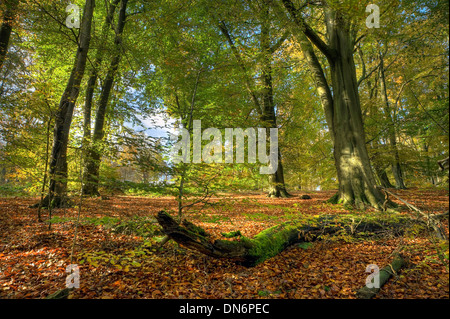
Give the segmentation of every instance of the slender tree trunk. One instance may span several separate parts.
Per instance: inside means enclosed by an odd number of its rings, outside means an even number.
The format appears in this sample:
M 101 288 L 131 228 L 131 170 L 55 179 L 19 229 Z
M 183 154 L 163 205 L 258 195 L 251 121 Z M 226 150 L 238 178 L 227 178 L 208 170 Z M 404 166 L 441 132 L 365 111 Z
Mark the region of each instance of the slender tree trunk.
M 263 56 L 262 69 L 262 108 L 261 121 L 267 130 L 266 136 L 269 136 L 269 128 L 277 128 L 277 125 L 273 95 L 272 66 L 272 54 L 273 54 L 270 42 L 270 35 L 269 22 L 262 18 L 261 35 L 261 48 Z M 269 190 L 268 197 L 288 197 L 292 196 L 287 191 L 285 185 L 280 146 L 278 149 L 278 162 L 277 171 L 274 173 L 269 175 Z M 266 17 L 268 15 L 268 10 L 264 11 Z
M 388 133 L 389 141 L 394 158 L 394 162 L 392 164 L 392 170 L 395 180 L 396 184 L 396 188 L 401 189 L 406 189 L 406 186 L 404 185 L 403 174 L 400 162 L 400 158 L 396 138 L 396 127 L 394 118 L 392 117 L 391 110 L 389 103 L 387 92 L 384 69 L 384 61 L 383 56 L 380 52 L 379 59 L 380 57 L 380 75 L 381 97 L 384 106 L 385 114 L 387 118 L 389 127 Z
M 86 0 L 81 26 L 78 46 L 74 66 L 64 92 L 60 101 L 55 120 L 53 143 L 49 168 L 50 181 L 49 188 L 49 194 L 44 200 L 43 207 L 50 206 L 62 206 L 66 204 L 67 198 L 67 178 L 68 174 L 67 169 L 67 150 L 70 128 L 75 104 L 78 97 L 81 83 L 83 77 L 87 59 L 91 35 L 91 27 L 94 8 L 95 4 L 95 0 Z
M 388 176 L 387 175 L 386 170 L 381 168 L 375 167 L 375 170 L 380 181 L 381 186 L 384 188 L 392 188 L 395 186 L 391 184 L 391 183 Z
M 104 125 L 107 112 L 107 108 L 112 89 L 122 53 L 122 35 L 126 20 L 126 7 L 129 0 L 122 0 L 119 15 L 114 43 L 114 49 L 115 51 L 103 83 L 100 97 L 97 109 L 94 130 L 92 138 L 92 142 L 89 148 L 86 167 L 85 178 L 85 184 L 83 187 L 83 195 L 99 196 L 98 188 L 99 184 L 99 173 L 102 150 L 102 144 L 104 137 Z
M 223 21 L 219 23 L 219 28 L 227 40 L 238 63 L 244 74 L 246 86 L 249 92 L 256 109 L 261 118 L 261 121 L 267 130 L 267 137 L 270 128 L 276 128 L 276 118 L 273 97 L 272 68 L 271 66 L 273 53 L 279 48 L 289 33 L 285 33 L 275 44 L 271 45 L 270 40 L 270 22 L 267 18 L 268 14 L 268 7 L 264 7 L 263 13 L 261 16 L 261 52 L 263 55 L 262 70 L 262 79 L 261 90 L 262 100 L 261 102 L 256 91 L 257 86 L 249 75 L 247 69 L 237 48 L 234 43 L 232 38 L 228 31 L 226 25 Z M 287 191 L 285 185 L 281 154 L 279 147 L 278 156 L 278 165 L 276 173 L 269 175 L 269 188 L 268 197 L 287 197 L 291 196 Z
M 0 184 L 4 184 L 6 181 L 6 167 L 2 167 L 1 169 L 0 167 Z
M 0 27 L 0 71 L 1 71 L 3 64 L 5 60 L 8 49 L 9 42 L 16 11 L 18 4 L 18 0 L 5 0 L 4 4 L 5 8 L 2 18 L 3 21 Z
M 40 201 L 38 204 L 38 211 L 37 213 L 39 222 L 42 222 L 41 213 L 41 209 L 44 202 L 45 191 L 46 185 L 47 187 L 48 169 L 48 163 L 50 147 L 51 126 L 52 116 L 50 115 L 47 122 L 46 139 L 46 144 L 45 163 L 43 181 L 41 188 L 41 194 Z
M 87 84 L 84 111 L 83 134 L 83 143 L 85 155 L 85 164 L 83 168 L 83 179 L 85 182 L 82 187 L 82 193 L 85 195 L 99 195 L 98 191 L 96 191 L 95 186 L 96 182 L 92 183 L 92 179 L 91 175 L 95 168 L 93 165 L 93 160 L 89 156 L 93 155 L 90 150 L 92 141 L 91 122 L 93 99 L 95 89 L 99 74 L 98 72 L 103 60 L 105 48 L 108 36 L 108 32 L 112 24 L 114 13 L 118 5 L 120 0 L 114 0 L 110 5 L 101 32 L 101 43 L 97 50 L 94 64 L 89 78 Z
M 423 140 L 422 143 L 422 150 L 425 155 L 425 172 L 428 178 L 429 178 L 429 182 L 434 185 L 435 185 L 434 172 L 432 168 L 432 163 L 430 159 L 429 152 L 429 147 L 425 140 Z
M 111 4 L 107 13 L 102 29 L 100 39 L 102 41 L 97 49 L 94 63 L 87 84 L 85 99 L 83 130 L 84 142 L 89 141 L 91 137 L 91 115 L 93 100 L 93 96 L 98 77 L 98 73 L 102 63 L 104 55 L 105 45 L 107 41 L 108 31 L 110 27 L 115 10 L 120 0 L 115 0 Z

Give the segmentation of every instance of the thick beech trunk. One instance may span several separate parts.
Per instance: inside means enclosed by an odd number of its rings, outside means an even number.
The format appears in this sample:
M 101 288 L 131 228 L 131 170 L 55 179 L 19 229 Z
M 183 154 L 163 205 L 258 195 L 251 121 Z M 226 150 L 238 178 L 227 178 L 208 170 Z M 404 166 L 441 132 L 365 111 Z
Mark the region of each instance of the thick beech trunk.
M 339 182 L 339 201 L 360 206 L 368 204 L 379 209 L 384 201 L 384 195 L 376 188 L 376 184 L 371 167 L 366 146 L 365 135 L 357 83 L 355 66 L 353 58 L 354 40 L 350 30 L 350 26 L 340 14 L 331 10 L 327 10 L 327 26 L 330 48 L 336 55 L 331 64 L 331 76 L 333 91 L 333 100 L 332 127 L 334 138 L 334 154 Z
M 282 0 L 284 5 L 296 27 L 295 36 L 308 63 L 317 88 L 334 145 L 334 156 L 339 184 L 339 191 L 336 197 L 337 202 L 348 204 L 354 204 L 362 209 L 366 204 L 381 210 L 384 200 L 384 196 L 376 187 L 376 182 L 371 167 L 367 150 L 357 83 L 355 64 L 353 58 L 355 35 L 349 22 L 343 15 L 324 4 L 327 43 L 323 41 L 311 27 L 307 25 L 301 15 L 290 0 Z M 331 78 L 331 86 L 329 85 L 322 66 L 313 49 L 313 45 L 322 52 L 328 61 Z
M 287 222 L 274 226 L 263 231 L 252 238 L 241 237 L 236 240 L 219 240 L 211 241 L 208 234 L 201 228 L 185 220 L 180 224 L 166 212 L 162 211 L 155 216 L 166 235 L 178 243 L 186 247 L 200 252 L 206 255 L 217 258 L 226 258 L 245 266 L 253 266 L 276 255 L 292 244 L 319 240 L 324 235 L 346 232 L 350 235 L 357 235 L 362 232 L 367 236 L 381 234 L 390 229 L 395 236 L 403 233 L 404 222 L 411 222 L 408 218 L 397 217 L 396 219 L 381 221 L 371 221 L 350 217 L 319 217 L 308 220 Z M 230 237 L 228 233 L 223 237 Z M 241 234 L 237 231 L 236 236 Z

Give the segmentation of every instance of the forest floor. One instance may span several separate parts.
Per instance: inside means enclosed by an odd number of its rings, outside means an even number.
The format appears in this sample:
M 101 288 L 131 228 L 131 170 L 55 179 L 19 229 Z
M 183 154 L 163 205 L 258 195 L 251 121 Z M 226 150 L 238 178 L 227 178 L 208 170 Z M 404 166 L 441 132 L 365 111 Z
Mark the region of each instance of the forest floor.
M 71 292 L 70 298 L 252 298 L 320 299 L 325 298 L 356 298 L 355 291 L 364 286 L 367 275 L 366 268 L 369 264 L 377 264 L 380 269 L 391 262 L 393 252 L 398 251 L 408 260 L 408 266 L 383 286 L 376 298 L 449 298 L 448 244 L 435 239 L 425 232 L 417 232 L 413 229 L 402 237 L 385 236 L 377 239 L 353 240 L 345 237 L 331 238 L 309 244 L 293 245 L 274 257 L 252 268 L 237 265 L 228 260 L 215 259 L 184 248 L 170 240 L 160 249 L 155 249 L 159 226 L 155 222 L 154 215 L 162 209 L 175 214 L 177 202 L 171 197 L 153 197 L 112 196 L 108 199 L 83 199 L 78 230 L 76 226 L 78 207 L 54 210 L 50 231 L 48 223 L 37 222 L 37 210 L 28 207 L 37 202 L 37 198 L 0 198 L 0 299 L 43 298 L 65 287 L 68 264 L 79 265 L 80 287 Z M 245 236 L 251 237 L 264 229 L 302 214 L 344 214 L 349 212 L 342 206 L 324 202 L 334 194 L 333 191 L 308 192 L 312 199 L 301 200 L 297 191 L 290 199 L 273 199 L 261 194 L 225 194 L 210 199 L 210 205 L 194 206 L 184 217 L 211 233 L 212 237 L 223 238 L 220 233 L 238 230 Z M 391 191 L 427 213 L 441 213 L 449 209 L 448 191 L 408 189 Z M 402 213 L 415 215 L 404 207 Z M 47 220 L 48 211 L 43 209 L 43 217 Z M 448 235 L 448 219 L 444 222 Z M 78 236 L 73 247 L 76 230 Z

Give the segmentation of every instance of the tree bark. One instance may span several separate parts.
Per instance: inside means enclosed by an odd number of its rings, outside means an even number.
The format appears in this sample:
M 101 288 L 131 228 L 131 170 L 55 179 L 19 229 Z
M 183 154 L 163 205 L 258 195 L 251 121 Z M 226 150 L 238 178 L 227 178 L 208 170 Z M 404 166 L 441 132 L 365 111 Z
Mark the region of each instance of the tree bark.
M 161 211 L 155 216 L 167 236 L 185 247 L 215 258 L 226 258 L 248 267 L 254 266 L 276 255 L 289 246 L 296 243 L 317 241 L 321 239 L 323 235 L 346 232 L 354 236 L 363 232 L 367 236 L 370 231 L 373 235 L 383 234 L 390 229 L 394 235 L 403 235 L 403 227 L 408 227 L 403 221 L 410 222 L 409 218 L 398 217 L 384 222 L 363 220 L 357 220 L 353 217 L 316 217 L 307 221 L 295 221 L 283 223 L 264 230 L 252 238 L 241 237 L 236 240 L 217 240 L 213 242 L 209 239 L 210 235 L 203 229 L 185 220 L 180 224 L 166 212 Z M 240 235 L 240 231 L 236 231 L 236 236 Z
M 78 47 L 74 64 L 71 74 L 59 104 L 55 120 L 53 143 L 49 168 L 50 181 L 49 188 L 49 195 L 43 200 L 42 207 L 47 207 L 51 205 L 55 207 L 60 207 L 67 204 L 67 179 L 68 175 L 67 168 L 67 150 L 69 135 L 75 104 L 78 97 L 81 83 L 84 74 L 91 36 L 91 29 L 93 13 L 95 5 L 95 0 L 86 0 L 81 25 Z
M 297 28 L 295 34 L 302 50 L 308 62 L 311 72 L 314 77 L 334 145 L 334 158 L 339 184 L 339 192 L 335 199 L 341 203 L 355 205 L 360 208 L 369 205 L 378 209 L 383 209 L 384 196 L 376 187 L 376 182 L 371 167 L 365 141 L 365 135 L 357 83 L 355 64 L 353 59 L 354 43 L 354 36 L 351 26 L 341 14 L 324 4 L 325 20 L 328 43 L 326 43 L 307 25 L 290 0 L 283 0 L 283 4 L 290 15 Z M 313 49 L 312 45 L 318 48 L 327 58 L 331 75 L 331 90 L 322 67 Z
M 3 64 L 5 60 L 8 49 L 10 37 L 12 31 L 12 27 L 14 20 L 18 4 L 18 0 L 6 0 L 4 4 L 5 8 L 2 18 L 3 21 L 0 27 L 0 71 L 1 71 Z
M 263 5 L 262 14 L 260 14 L 261 26 L 261 39 L 260 37 L 262 60 L 262 70 L 260 90 L 259 95 L 256 91 L 257 85 L 253 84 L 253 80 L 248 74 L 248 72 L 239 52 L 232 39 L 224 22 L 222 20 L 219 24 L 219 28 L 227 40 L 238 63 L 244 74 L 247 89 L 251 96 L 256 109 L 260 116 L 263 126 L 267 129 L 266 136 L 269 136 L 269 128 L 277 128 L 275 109 L 273 98 L 272 63 L 272 57 L 275 51 L 279 48 L 286 38 L 289 33 L 285 33 L 274 45 L 271 45 L 270 36 L 270 21 L 268 21 L 268 8 L 264 2 Z M 273 174 L 269 175 L 269 186 L 268 197 L 290 197 L 291 195 L 287 192 L 285 184 L 280 147 L 279 145 L 278 156 L 278 162 L 277 171 Z
M 381 185 L 384 188 L 392 188 L 395 186 L 393 185 L 392 185 L 387 174 L 386 170 L 382 168 L 376 167 L 374 164 L 374 168 L 375 170 Z
M 404 183 L 403 174 L 400 162 L 400 158 L 398 149 L 397 144 L 395 119 L 392 117 L 391 110 L 388 97 L 384 69 L 384 59 L 382 54 L 380 52 L 379 56 L 380 60 L 380 79 L 381 93 L 381 97 L 384 107 L 385 114 L 389 127 L 388 132 L 388 136 L 391 148 L 391 151 L 394 157 L 394 160 L 392 164 L 392 170 L 396 184 L 396 188 L 401 189 L 407 189 Z
M 365 141 L 365 135 L 359 96 L 357 85 L 356 72 L 353 56 L 354 41 L 350 32 L 350 27 L 342 16 L 337 12 L 327 9 L 327 30 L 331 49 L 337 54 L 331 65 L 331 75 L 333 91 L 333 119 L 334 153 L 339 182 L 339 201 L 360 206 L 367 204 L 380 209 L 385 197 L 376 187 L 376 183 L 372 172 Z
M 273 94 L 272 65 L 272 56 L 274 51 L 270 42 L 270 34 L 269 21 L 267 21 L 268 11 L 267 6 L 263 12 L 261 31 L 261 40 L 260 40 L 263 57 L 262 68 L 262 108 L 261 121 L 266 129 L 267 129 L 266 136 L 269 136 L 269 128 L 277 128 L 277 124 Z M 284 178 L 280 145 L 278 145 L 278 160 L 277 169 L 275 173 L 269 175 L 269 188 L 268 197 L 282 197 L 286 198 L 291 196 L 286 189 Z
M 121 3 L 114 42 L 114 55 L 112 59 L 105 78 L 103 82 L 101 93 L 97 109 L 94 130 L 92 140 L 87 153 L 85 176 L 84 175 L 85 181 L 82 191 L 84 195 L 96 196 L 100 195 L 98 190 L 99 184 L 99 173 L 102 150 L 102 144 L 104 137 L 104 125 L 107 112 L 107 108 L 115 78 L 119 65 L 122 53 L 122 34 L 125 26 L 126 18 L 126 7 L 129 0 L 122 0 Z
M 108 36 L 108 30 L 110 29 L 114 13 L 118 5 L 120 0 L 114 0 L 110 5 L 104 22 L 102 28 L 100 41 L 102 41 L 97 49 L 95 59 L 87 85 L 85 97 L 83 131 L 83 143 L 85 155 L 84 158 L 87 159 L 89 155 L 89 151 L 88 151 L 92 136 L 91 131 L 91 122 L 93 99 L 95 89 L 99 74 L 99 68 L 101 67 L 104 55 L 105 47 Z M 85 164 L 90 162 L 88 159 L 85 162 L 83 177 L 84 181 L 88 179 L 88 169 Z M 83 184 L 83 194 L 89 194 L 92 192 L 86 189 L 85 184 Z

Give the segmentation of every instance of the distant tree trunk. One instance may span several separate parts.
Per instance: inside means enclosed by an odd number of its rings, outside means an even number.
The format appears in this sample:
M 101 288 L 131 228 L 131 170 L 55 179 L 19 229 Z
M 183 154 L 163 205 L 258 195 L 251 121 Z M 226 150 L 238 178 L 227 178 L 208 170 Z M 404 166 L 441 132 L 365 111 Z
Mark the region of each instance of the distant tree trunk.
M 6 181 L 5 176 L 6 178 L 6 167 L 2 167 L 0 170 L 0 184 L 4 184 Z
M 122 35 L 126 20 L 126 7 L 129 0 L 122 0 L 119 15 L 114 43 L 114 49 L 115 51 L 103 83 L 100 97 L 97 109 L 94 130 L 91 144 L 88 151 L 85 179 L 85 183 L 83 186 L 83 195 L 98 196 L 99 194 L 98 188 L 99 186 L 99 173 L 102 150 L 102 144 L 104 137 L 104 125 L 107 112 L 107 108 L 113 85 L 115 76 L 119 65 L 122 53 Z
M 430 159 L 429 152 L 429 146 L 424 139 L 422 142 L 422 149 L 425 154 L 425 172 L 427 177 L 428 177 L 431 184 L 435 185 L 434 172 L 434 171 L 432 168 L 432 163 Z
M 262 69 L 262 109 L 261 120 L 268 132 L 270 128 L 277 128 L 277 125 L 273 95 L 272 66 L 272 61 L 273 49 L 270 42 L 270 35 L 269 22 L 263 20 L 261 27 L 261 48 L 263 56 Z M 278 144 L 278 164 L 276 172 L 269 175 L 269 190 L 268 197 L 288 197 L 292 196 L 287 191 L 285 185 L 280 146 Z M 268 10 L 266 7 L 265 16 L 268 16 Z M 265 135 L 269 137 L 269 132 Z
M 268 8 L 265 2 L 261 3 L 264 7 L 260 16 L 261 20 L 261 53 L 263 54 L 261 95 L 262 103 L 260 101 L 252 78 L 248 76 L 246 67 L 237 47 L 235 45 L 226 25 L 222 20 L 219 24 L 219 28 L 227 40 L 238 63 L 244 74 L 246 87 L 251 97 L 256 109 L 260 116 L 262 122 L 267 131 L 271 128 L 277 128 L 276 120 L 275 107 L 273 99 L 272 66 L 271 68 L 272 56 L 290 33 L 286 33 L 271 46 L 270 31 L 270 22 L 267 18 L 268 14 Z M 285 186 L 281 152 L 279 146 L 278 157 L 278 164 L 276 173 L 269 175 L 269 188 L 268 197 L 287 197 L 291 196 L 287 191 Z M 268 131 L 266 136 L 269 136 Z
M 400 162 L 400 158 L 396 138 L 396 125 L 395 120 L 392 116 L 387 91 L 384 69 L 384 61 L 383 56 L 380 52 L 379 56 L 380 60 L 380 79 L 381 93 L 381 97 L 384 107 L 385 115 L 387 118 L 389 127 L 388 131 L 388 135 L 391 148 L 391 152 L 393 153 L 394 157 L 394 161 L 392 164 L 392 170 L 395 180 L 396 184 L 396 188 L 401 189 L 406 189 L 403 178 L 403 174 Z
M 82 193 L 85 195 L 99 195 L 97 191 L 93 188 L 95 184 L 90 183 L 92 179 L 90 175 L 95 168 L 92 167 L 92 161 L 89 157 L 91 154 L 90 149 L 92 140 L 91 125 L 92 108 L 93 102 L 93 97 L 99 74 L 98 73 L 102 63 L 106 44 L 108 36 L 108 32 L 112 25 L 114 13 L 120 1 L 121 0 L 114 0 L 110 5 L 102 27 L 101 36 L 101 42 L 99 47 L 97 48 L 95 60 L 90 76 L 87 83 L 84 111 L 83 134 L 83 142 L 85 157 L 85 162 L 83 170 L 83 179 L 84 183 L 82 189 Z
M 0 27 L 0 71 L 1 71 L 3 64 L 5 60 L 8 49 L 9 42 L 16 11 L 18 4 L 19 0 L 5 0 L 4 4 L 5 8 L 2 18 L 3 21 Z
M 84 73 L 91 36 L 91 28 L 93 13 L 95 5 L 95 0 L 86 0 L 84 8 L 80 31 L 79 40 L 74 66 L 58 107 L 55 120 L 53 145 L 52 148 L 49 169 L 50 182 L 49 187 L 49 195 L 43 200 L 42 207 L 51 206 L 57 207 L 62 206 L 67 204 L 67 179 L 68 175 L 67 168 L 67 150 L 70 128 L 75 104 L 78 97 L 81 83 Z
M 395 186 L 393 185 L 392 185 L 388 177 L 385 169 L 376 169 L 379 180 L 380 178 L 380 183 L 383 188 L 392 188 Z
M 83 135 L 84 143 L 82 144 L 86 144 L 90 141 L 91 135 L 91 116 L 93 100 L 93 96 L 98 77 L 98 71 L 101 66 L 104 55 L 105 45 L 107 40 L 108 32 L 110 28 L 115 10 L 120 0 L 114 0 L 111 4 L 108 11 L 104 22 L 102 28 L 100 39 L 102 41 L 97 49 L 94 63 L 87 84 L 86 92 L 85 97 L 84 116 L 83 129 Z
M 317 87 L 334 144 L 334 156 L 339 184 L 339 192 L 332 200 L 342 203 L 355 205 L 362 208 L 366 204 L 382 210 L 385 195 L 376 187 L 376 182 L 372 171 L 366 146 L 365 135 L 356 77 L 356 71 L 353 56 L 355 36 L 351 30 L 351 25 L 340 13 L 324 5 L 326 26 L 328 43 L 326 43 L 307 25 L 290 0 L 283 0 L 283 4 L 290 14 L 298 28 L 296 36 L 309 65 Z M 315 45 L 327 58 L 330 68 L 332 91 L 329 86 L 323 70 L 316 56 L 311 43 Z
M 278 198 L 280 197 L 287 198 L 292 196 L 291 194 L 287 192 L 285 184 L 284 177 L 282 162 L 280 150 L 278 152 L 278 165 L 276 173 L 272 174 L 269 175 L 269 191 L 268 196 L 270 197 L 274 197 Z
M 378 158 L 378 149 L 379 149 L 381 145 L 376 141 L 372 141 L 374 142 L 371 142 L 372 147 L 376 150 L 374 155 L 373 155 L 371 159 L 372 161 L 374 170 L 380 184 L 383 188 L 394 188 L 395 186 L 391 183 L 387 174 L 386 169 L 389 165 L 385 163 L 383 159 Z

